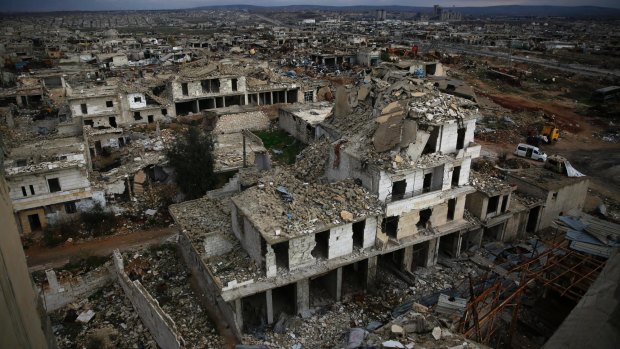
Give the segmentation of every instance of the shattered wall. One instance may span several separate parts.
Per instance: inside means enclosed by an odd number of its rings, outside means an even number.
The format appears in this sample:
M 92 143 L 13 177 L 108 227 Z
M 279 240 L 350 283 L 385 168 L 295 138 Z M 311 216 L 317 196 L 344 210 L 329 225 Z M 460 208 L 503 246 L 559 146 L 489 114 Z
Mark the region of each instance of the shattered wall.
M 46 311 L 49 313 L 61 308 L 68 304 L 79 301 L 93 294 L 113 280 L 111 272 L 106 266 L 79 276 L 69 278 L 58 283 L 54 272 L 48 273 L 48 279 L 49 287 L 43 290 L 43 295 Z
M 102 114 L 119 114 L 119 104 L 117 96 L 104 96 L 100 97 L 91 97 L 85 98 L 73 99 L 69 102 L 71 111 L 73 116 L 84 116 Z M 81 108 L 81 104 L 86 104 L 87 108 L 87 113 L 83 113 Z M 112 100 L 112 106 L 108 107 L 105 103 Z
M 314 234 L 310 234 L 302 237 L 289 240 L 289 270 L 293 271 L 294 270 L 304 268 L 312 265 L 316 262 L 314 258 L 311 253 L 314 248 L 316 244 Z
M 126 296 L 128 297 L 143 323 L 147 327 L 161 349 L 172 349 L 181 348 L 182 339 L 176 328 L 174 321 L 161 308 L 158 303 L 141 284 L 138 280 L 132 282 L 124 270 L 124 264 L 119 251 L 115 250 L 113 254 L 113 259 L 114 269 L 118 280 L 123 289 Z
M 186 233 L 183 232 L 179 234 L 178 245 L 186 265 L 193 275 L 200 289 L 205 290 L 203 296 L 209 299 L 209 304 L 214 304 L 217 308 L 217 312 L 222 315 L 223 319 L 239 342 L 241 342 L 241 330 L 235 320 L 235 311 L 231 305 L 223 300 L 221 296 L 221 291 L 222 285 L 218 282 L 216 277 L 213 275 L 205 264 L 197 250 L 195 249 Z
M 61 192 L 56 192 L 55 195 L 63 194 L 62 192 L 78 189 L 88 188 L 90 185 L 86 172 L 78 168 L 73 168 L 57 171 L 51 171 L 44 174 L 32 175 L 14 176 L 9 179 L 10 193 L 11 200 L 17 200 L 37 196 L 41 196 L 45 194 L 50 194 L 50 188 L 48 184 L 48 179 L 58 178 L 60 183 Z M 26 196 L 23 195 L 22 186 L 26 188 Z M 34 194 L 31 193 L 30 185 L 33 185 Z

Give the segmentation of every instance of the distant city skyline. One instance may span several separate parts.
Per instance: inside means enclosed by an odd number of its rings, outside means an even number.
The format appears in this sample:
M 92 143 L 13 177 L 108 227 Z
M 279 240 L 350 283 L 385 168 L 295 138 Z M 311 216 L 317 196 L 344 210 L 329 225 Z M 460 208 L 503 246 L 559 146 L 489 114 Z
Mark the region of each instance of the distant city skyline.
M 426 1 L 390 0 L 341 0 L 336 2 L 329 0 L 270 0 L 266 1 L 220 0 L 216 1 L 206 0 L 138 0 L 129 1 L 125 0 L 55 0 L 51 1 L 35 0 L 22 0 L 18 1 L 7 1 L 0 4 L 0 11 L 88 11 L 111 10 L 144 10 L 167 9 L 181 9 L 202 6 L 248 4 L 266 6 L 307 5 L 340 6 L 388 6 L 393 5 L 431 7 L 435 4 L 447 7 L 467 7 L 471 6 L 476 7 L 510 5 L 526 5 L 530 6 L 543 5 L 559 6 L 558 2 L 552 1 L 526 0 L 436 0 L 431 3 Z M 563 0 L 561 6 L 596 6 L 620 8 L 620 2 L 616 0 Z

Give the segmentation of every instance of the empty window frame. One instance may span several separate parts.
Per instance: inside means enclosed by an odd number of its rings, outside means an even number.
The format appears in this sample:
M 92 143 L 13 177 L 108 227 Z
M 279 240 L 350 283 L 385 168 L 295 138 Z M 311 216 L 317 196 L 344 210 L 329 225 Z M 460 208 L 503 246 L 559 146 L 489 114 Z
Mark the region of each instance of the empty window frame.
M 47 180 L 48 182 L 49 189 L 51 193 L 61 191 L 61 187 L 60 185 L 59 178 L 51 178 Z

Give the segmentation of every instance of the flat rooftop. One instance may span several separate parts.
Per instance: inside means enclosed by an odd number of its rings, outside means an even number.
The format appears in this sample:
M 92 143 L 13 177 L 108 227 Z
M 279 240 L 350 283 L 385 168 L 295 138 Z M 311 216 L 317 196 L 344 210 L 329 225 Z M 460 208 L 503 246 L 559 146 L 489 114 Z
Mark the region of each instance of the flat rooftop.
M 480 192 L 484 193 L 488 196 L 493 196 L 501 194 L 505 194 L 511 191 L 516 190 L 516 186 L 512 185 L 506 181 L 496 177 L 486 174 L 474 171 L 470 171 L 470 184 Z
M 280 169 L 275 169 L 264 174 L 257 186 L 248 189 L 232 198 L 233 202 L 250 221 L 268 243 L 272 245 L 299 236 L 323 231 L 335 226 L 362 220 L 367 217 L 376 216 L 382 214 L 382 207 L 376 196 L 369 193 L 366 189 L 350 180 L 327 184 L 305 183 L 295 178 L 291 172 Z
M 333 108 L 333 104 L 326 102 L 320 102 L 322 103 L 304 104 L 296 104 L 291 106 L 283 107 L 281 109 L 288 112 L 301 119 L 307 123 L 311 125 L 315 125 L 325 120 L 325 119 L 331 112 Z
M 550 191 L 556 191 L 567 186 L 573 185 L 580 182 L 587 181 L 589 177 L 586 176 L 582 177 L 569 177 L 566 175 L 557 173 L 544 168 L 532 167 L 533 168 L 523 169 L 517 172 L 507 174 L 508 178 L 513 178 L 521 180 L 529 184 L 542 189 Z
M 231 224 L 230 207 L 231 203 L 229 199 L 212 199 L 205 197 L 199 199 L 188 201 L 178 204 L 169 205 L 169 210 L 174 220 L 187 235 L 199 253 L 205 255 L 205 238 L 217 235 L 222 240 L 230 243 L 230 251 L 220 255 L 203 258 L 210 269 L 224 286 L 229 282 L 235 280 L 241 282 L 252 279 L 257 280 L 264 277 L 264 272 L 256 266 L 233 233 Z

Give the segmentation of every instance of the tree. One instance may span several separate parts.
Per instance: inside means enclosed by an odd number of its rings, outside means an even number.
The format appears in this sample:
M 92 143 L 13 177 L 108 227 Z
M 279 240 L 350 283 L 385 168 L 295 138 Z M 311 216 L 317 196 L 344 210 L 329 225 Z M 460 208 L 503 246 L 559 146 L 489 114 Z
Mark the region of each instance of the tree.
M 175 143 L 166 151 L 166 155 L 172 168 L 175 170 L 177 184 L 189 199 L 194 199 L 202 197 L 208 190 L 213 189 L 215 182 L 213 174 L 214 161 L 213 156 L 213 150 L 214 146 L 210 134 L 205 134 L 192 125 L 187 131 L 177 137 Z

